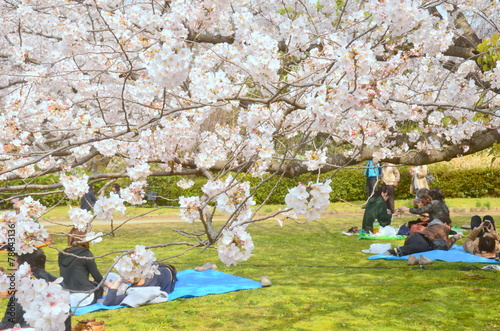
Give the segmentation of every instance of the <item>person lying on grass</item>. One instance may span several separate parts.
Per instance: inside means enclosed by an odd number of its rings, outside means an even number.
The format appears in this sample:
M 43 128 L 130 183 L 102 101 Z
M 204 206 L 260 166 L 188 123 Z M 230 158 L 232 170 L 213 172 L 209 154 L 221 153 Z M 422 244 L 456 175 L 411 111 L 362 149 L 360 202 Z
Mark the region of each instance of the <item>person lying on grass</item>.
M 456 234 L 451 237 L 449 237 L 451 226 L 451 219 L 445 216 L 441 216 L 440 219 L 436 219 L 429 223 L 429 224 L 423 231 L 413 233 L 406 238 L 404 245 L 393 249 L 389 249 L 385 254 L 397 256 L 403 256 L 421 252 L 429 251 L 434 249 L 447 250 L 458 240 L 463 236 L 460 234 Z
M 463 244 L 464 250 L 472 254 L 488 258 L 495 258 L 495 251 L 500 250 L 500 236 L 495 230 L 491 222 L 482 222 L 479 226 L 472 229 L 468 236 L 466 238 Z M 486 231 L 482 237 L 478 237 L 479 233 L 484 229 Z
M 158 268 L 159 273 L 150 278 L 145 279 L 141 278 L 137 280 L 125 280 L 120 277 L 116 281 L 104 283 L 108 288 L 106 296 L 104 299 L 103 304 L 107 306 L 119 305 L 123 303 L 130 293 L 128 289 L 136 287 L 147 287 L 151 288 L 156 287 L 159 289 L 154 293 L 161 295 L 165 296 L 165 293 L 171 293 L 174 289 L 177 278 L 176 276 L 177 272 L 175 267 L 171 265 L 160 265 Z M 125 305 L 133 306 L 126 301 Z

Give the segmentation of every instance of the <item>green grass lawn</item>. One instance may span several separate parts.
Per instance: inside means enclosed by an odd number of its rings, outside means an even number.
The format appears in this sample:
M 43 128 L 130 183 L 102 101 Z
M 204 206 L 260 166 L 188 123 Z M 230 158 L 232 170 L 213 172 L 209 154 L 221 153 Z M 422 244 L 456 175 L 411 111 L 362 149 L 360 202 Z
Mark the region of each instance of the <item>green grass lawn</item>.
M 208 261 L 216 263 L 221 271 L 256 280 L 265 275 L 272 279 L 273 287 L 194 298 L 179 299 L 166 303 L 94 313 L 73 317 L 73 322 L 88 318 L 106 321 L 106 330 L 338 330 L 500 330 L 496 298 L 500 295 L 499 272 L 481 270 L 482 264 L 436 262 L 424 269 L 407 265 L 405 261 L 366 260 L 369 255 L 360 251 L 377 242 L 399 245 L 404 241 L 360 240 L 355 236 L 345 236 L 340 233 L 355 225 L 360 227 L 362 215 L 349 216 L 330 214 L 329 216 L 307 224 L 286 223 L 281 228 L 275 220 L 267 220 L 249 227 L 255 244 L 254 256 L 249 260 L 231 268 L 220 263 L 215 250 L 193 251 L 167 261 L 182 270 L 201 265 Z M 137 244 L 152 244 L 183 240 L 172 229 L 192 229 L 193 225 L 186 223 L 169 222 L 165 223 L 137 223 L 128 225 L 115 236 L 91 247 L 97 256 L 112 249 L 131 249 Z M 45 248 L 48 258 L 47 270 L 58 276 L 56 251 Z M 180 247 L 156 249 L 156 256 L 161 259 L 180 253 Z M 98 261 L 98 265 L 103 272 L 114 258 L 110 256 Z M 453 221 L 457 224 L 469 223 L 470 216 L 454 216 Z M 49 232 L 63 232 L 68 230 L 61 226 L 48 226 Z M 395 219 L 395 226 L 412 219 L 408 216 Z M 54 236 L 58 247 L 64 248 L 63 237 Z M 105 227 L 101 225 L 94 230 L 105 231 Z M 473 200 L 468 208 L 477 207 Z

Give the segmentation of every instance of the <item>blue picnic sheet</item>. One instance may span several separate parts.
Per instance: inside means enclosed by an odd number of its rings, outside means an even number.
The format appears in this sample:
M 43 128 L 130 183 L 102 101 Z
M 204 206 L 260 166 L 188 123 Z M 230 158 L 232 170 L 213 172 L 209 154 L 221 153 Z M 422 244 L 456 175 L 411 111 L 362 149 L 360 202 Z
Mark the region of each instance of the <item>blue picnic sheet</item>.
M 465 251 L 461 245 L 453 245 L 448 251 L 440 250 L 435 250 L 413 254 L 418 258 L 421 254 L 432 260 L 436 260 L 448 262 L 457 262 L 478 263 L 499 264 L 500 262 L 495 261 L 494 259 L 490 259 L 474 255 Z M 369 260 L 383 259 L 388 260 L 407 260 L 409 256 L 404 256 L 400 257 L 389 255 L 382 254 L 372 255 L 373 256 L 368 257 Z
M 168 302 L 179 298 L 197 297 L 212 294 L 218 294 L 247 289 L 254 289 L 263 287 L 260 282 L 250 279 L 237 276 L 214 270 L 201 271 L 196 271 L 193 269 L 189 269 L 181 271 L 177 274 L 178 281 L 176 283 L 174 291 L 168 295 Z M 111 310 L 126 307 L 121 305 L 113 306 L 106 306 L 101 303 L 98 303 L 84 307 L 80 307 L 76 310 L 75 315 L 80 315 L 101 310 Z

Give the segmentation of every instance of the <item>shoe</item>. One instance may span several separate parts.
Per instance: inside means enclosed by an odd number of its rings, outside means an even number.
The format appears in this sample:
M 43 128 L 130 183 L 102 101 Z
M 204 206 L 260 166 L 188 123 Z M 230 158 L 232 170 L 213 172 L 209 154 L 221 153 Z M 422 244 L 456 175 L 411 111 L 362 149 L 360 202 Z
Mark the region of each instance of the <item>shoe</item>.
M 400 252 L 400 247 L 396 247 L 393 249 L 395 253 L 395 256 L 402 257 L 403 255 L 401 251 Z
M 264 287 L 268 287 L 272 285 L 271 280 L 266 276 L 262 276 L 260 280 L 261 285 Z
M 386 255 L 398 256 L 397 255 L 397 254 L 395 250 L 396 249 L 390 249 L 386 251 Z
M 195 267 L 194 270 L 199 271 L 214 270 L 218 269 L 217 268 L 216 264 L 207 262 L 203 266 L 199 267 Z
M 422 265 L 428 265 L 434 262 L 433 260 L 429 259 L 422 255 L 421 254 L 418 260 L 419 264 Z
M 413 255 L 409 255 L 408 260 L 408 265 L 416 265 L 420 264 L 419 260 Z

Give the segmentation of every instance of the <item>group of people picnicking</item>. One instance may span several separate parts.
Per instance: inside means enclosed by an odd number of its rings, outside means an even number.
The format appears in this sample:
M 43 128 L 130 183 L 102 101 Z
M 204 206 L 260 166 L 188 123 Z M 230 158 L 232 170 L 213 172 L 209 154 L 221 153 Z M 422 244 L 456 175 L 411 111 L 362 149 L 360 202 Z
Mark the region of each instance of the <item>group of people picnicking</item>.
M 177 278 L 177 269 L 171 265 L 158 265 L 158 273 L 151 278 L 129 279 L 123 279 L 114 273 L 109 273 L 106 281 L 98 268 L 86 237 L 86 232 L 73 227 L 68 234 L 68 247 L 58 254 L 58 263 L 60 275 L 63 279 L 61 286 L 70 291 L 70 307 L 84 307 L 99 301 L 108 306 L 123 305 L 135 307 L 139 305 L 144 296 L 129 295 L 129 288 L 141 287 L 143 293 L 148 291 L 165 301 L 174 289 Z M 38 248 L 32 252 L 16 256 L 13 270 L 17 270 L 19 266 L 26 262 L 30 268 L 30 273 L 34 278 L 52 282 L 58 278 L 45 271 L 45 267 L 47 258 L 42 248 Z M 0 324 L 0 330 L 14 327 L 16 325 L 23 327 L 29 326 L 23 317 L 24 311 L 22 306 L 18 303 L 15 294 L 9 299 L 13 303 L 8 305 L 6 312 Z M 89 191 L 81 200 L 81 209 L 91 209 L 96 201 L 92 188 L 90 186 Z M 112 188 L 111 194 L 119 194 L 119 187 L 116 183 Z M 66 323 L 66 330 L 71 330 L 71 322 L 69 316 Z M 211 269 L 202 267 L 199 271 Z M 13 313 L 12 310 L 11 306 L 16 308 Z
M 403 245 L 389 250 L 385 253 L 396 256 L 404 256 L 418 253 L 436 249 L 447 250 L 463 236 L 452 230 L 452 222 L 450 216 L 450 211 L 446 203 L 442 190 L 438 188 L 430 188 L 427 180 L 428 170 L 426 165 L 411 168 L 410 173 L 412 177 L 410 192 L 416 194 L 412 208 L 402 206 L 395 210 L 394 203 L 394 189 L 398 184 L 400 177 L 399 171 L 394 165 L 386 163 L 379 165 L 378 159 L 367 161 L 365 172 L 367 179 L 366 189 L 368 200 L 366 204 L 362 224 L 363 231 L 367 233 L 374 232 L 374 223 L 382 227 L 390 225 L 393 217 L 408 212 L 418 216 L 417 220 L 412 221 L 405 227 L 406 233 L 399 233 L 408 235 Z M 500 250 L 500 235 L 496 232 L 494 220 L 491 216 L 474 216 L 471 220 L 471 230 L 463 243 L 464 250 L 469 253 L 489 258 L 495 258 L 495 252 Z M 377 186 L 379 181 L 383 182 L 381 186 Z

